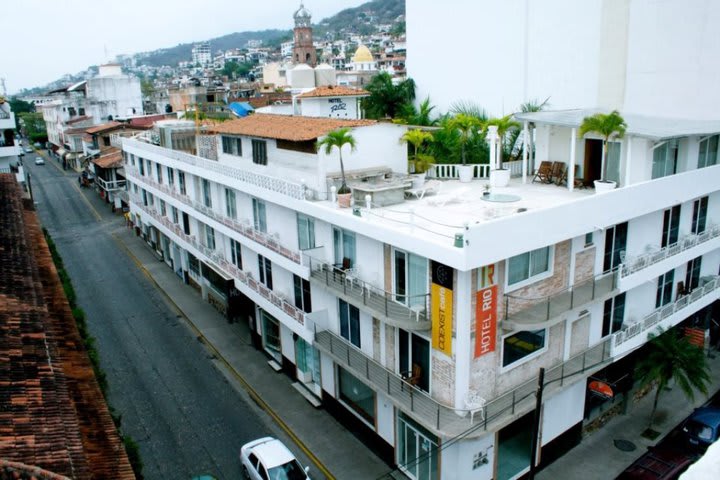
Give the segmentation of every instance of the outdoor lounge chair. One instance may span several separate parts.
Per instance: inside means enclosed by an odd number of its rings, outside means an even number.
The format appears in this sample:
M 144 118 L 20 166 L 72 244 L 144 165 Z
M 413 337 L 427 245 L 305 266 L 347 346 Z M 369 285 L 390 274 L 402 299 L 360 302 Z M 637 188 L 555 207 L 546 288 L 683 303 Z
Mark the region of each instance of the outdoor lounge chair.
M 538 181 L 542 183 L 550 183 L 552 176 L 552 162 L 548 161 L 542 161 L 534 177 L 532 182 Z
M 427 194 L 433 193 L 434 194 L 438 194 L 442 186 L 442 182 L 438 180 L 428 180 L 422 187 L 405 190 L 405 196 L 407 197 L 412 196 L 420 200 Z
M 565 164 L 562 162 L 553 162 L 552 164 L 550 178 L 550 182 L 558 184 L 563 175 L 565 171 Z

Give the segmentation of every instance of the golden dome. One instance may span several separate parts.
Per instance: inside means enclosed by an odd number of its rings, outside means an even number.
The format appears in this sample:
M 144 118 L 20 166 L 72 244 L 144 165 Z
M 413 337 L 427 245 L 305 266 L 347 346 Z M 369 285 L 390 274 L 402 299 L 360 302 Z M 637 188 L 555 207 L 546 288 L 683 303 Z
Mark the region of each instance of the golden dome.
M 361 44 L 357 49 L 352 59 L 352 63 L 369 62 L 373 62 L 373 57 L 371 52 L 366 46 Z

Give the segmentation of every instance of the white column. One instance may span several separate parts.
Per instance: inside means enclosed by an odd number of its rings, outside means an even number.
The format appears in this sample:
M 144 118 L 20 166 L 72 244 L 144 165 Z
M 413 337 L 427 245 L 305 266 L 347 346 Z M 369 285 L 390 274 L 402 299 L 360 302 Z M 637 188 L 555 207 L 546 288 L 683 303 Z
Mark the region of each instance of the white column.
M 524 120 L 523 125 L 523 152 L 522 175 L 522 182 L 523 184 L 527 183 L 528 157 L 529 155 L 529 122 Z
M 624 182 L 623 186 L 628 186 L 630 183 L 630 173 L 631 159 L 632 141 L 632 137 L 629 136 L 625 138 L 626 156 L 625 169 Z
M 576 155 L 576 150 L 577 128 L 572 128 L 571 131 L 570 157 L 570 161 L 568 167 L 568 173 L 567 178 L 568 188 L 571 192 L 574 188 L 575 171 Z
M 489 125 L 487 134 L 486 138 L 489 144 L 490 150 L 490 169 L 495 171 L 498 167 L 497 162 L 498 159 L 497 154 L 497 138 L 498 140 L 497 126 L 493 125 Z
M 456 314 L 454 319 L 455 333 L 453 353 L 455 358 L 455 381 L 454 386 L 455 408 L 465 409 L 464 401 L 466 393 L 469 387 L 469 382 L 472 353 L 471 330 L 471 323 L 473 316 L 471 305 L 471 271 L 464 271 L 456 270 L 456 284 L 453 294 Z

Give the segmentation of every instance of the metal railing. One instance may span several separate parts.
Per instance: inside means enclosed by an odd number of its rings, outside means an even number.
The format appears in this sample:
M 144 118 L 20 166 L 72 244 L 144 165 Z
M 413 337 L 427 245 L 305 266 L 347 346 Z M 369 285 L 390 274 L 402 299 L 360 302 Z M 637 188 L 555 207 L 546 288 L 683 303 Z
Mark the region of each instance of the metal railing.
M 691 305 L 702 298 L 720 288 L 720 277 L 715 277 L 702 286 L 697 288 L 687 295 L 682 296 L 672 303 L 658 308 L 636 323 L 632 323 L 626 326 L 620 331 L 613 334 L 613 346 L 616 348 L 633 338 L 645 332 L 649 332 L 655 328 L 661 321 Z
M 144 205 L 136 194 L 130 195 L 135 205 L 154 219 L 159 222 L 185 243 L 190 245 L 206 257 L 205 262 L 210 264 L 227 275 L 237 279 L 281 310 L 287 315 L 303 326 L 305 322 L 305 312 L 294 305 L 283 295 L 274 291 L 252 277 L 252 273 L 241 270 L 235 265 L 227 260 L 221 253 L 202 244 L 193 236 L 185 233 L 178 225 L 171 222 L 168 218 L 163 216 L 153 208 Z
M 425 392 L 407 382 L 403 377 L 386 368 L 351 344 L 347 340 L 328 330 L 315 332 L 315 346 L 332 357 L 336 363 L 376 390 L 388 396 L 394 405 L 413 417 L 427 428 L 445 436 L 455 436 L 475 431 L 477 435 L 491 428 L 499 427 L 513 418 L 534 408 L 537 383 L 535 378 L 524 382 L 513 389 L 486 402 L 482 414 L 476 414 L 473 423 L 469 409 L 459 409 L 443 404 Z M 568 382 L 577 380 L 578 376 L 590 371 L 596 371 L 611 360 L 609 338 L 564 362 L 547 369 L 545 377 L 549 392 Z
M 249 221 L 239 221 L 226 216 L 192 199 L 188 196 L 182 194 L 169 185 L 159 183 L 150 177 L 141 175 L 137 169 L 127 165 L 126 173 L 130 174 L 129 176 L 142 182 L 166 194 L 201 213 L 217 222 L 226 226 L 241 234 L 245 237 L 262 245 L 269 249 L 298 264 L 302 262 L 300 252 L 289 249 L 281 244 L 278 235 L 260 231 L 254 228 Z
M 463 166 L 460 164 L 434 164 L 428 171 L 428 178 L 447 179 L 459 179 L 459 172 L 458 167 Z M 484 179 L 489 178 L 490 166 L 489 164 L 467 164 L 473 167 L 473 173 L 472 178 L 476 179 L 480 178 Z
M 100 187 L 104 190 L 108 192 L 116 190 L 120 190 L 124 189 L 126 184 L 126 180 L 115 180 L 111 181 L 105 180 L 99 177 L 96 177 L 96 181 Z
M 411 296 L 405 295 L 399 295 L 386 291 L 359 278 L 359 273 L 354 269 L 344 269 L 308 255 L 304 255 L 304 264 L 310 267 L 310 278 L 338 294 L 345 300 L 361 309 L 371 312 L 375 317 L 380 318 L 395 326 L 401 326 L 406 329 L 423 330 L 430 328 L 428 310 L 429 294 Z
M 612 292 L 617 288 L 617 270 L 613 270 L 583 282 L 578 283 L 560 292 L 545 297 L 524 297 L 510 293 L 505 295 L 505 320 L 520 324 L 529 324 L 545 322 L 557 317 L 566 312 L 588 303 Z
M 298 200 L 303 200 L 307 198 L 318 198 L 316 193 L 303 184 L 295 183 L 278 178 L 247 171 L 225 165 L 177 150 L 170 149 L 133 139 L 123 139 L 123 145 L 140 149 L 150 152 L 193 166 L 197 167 L 261 188 L 285 195 Z
M 620 269 L 620 273 L 621 277 L 626 277 L 665 259 L 702 244 L 716 237 L 720 236 L 720 225 L 712 225 L 703 232 L 696 234 L 689 234 L 682 237 L 677 242 L 659 249 L 650 245 L 646 247 L 646 252 L 637 256 L 626 256 L 623 264 Z

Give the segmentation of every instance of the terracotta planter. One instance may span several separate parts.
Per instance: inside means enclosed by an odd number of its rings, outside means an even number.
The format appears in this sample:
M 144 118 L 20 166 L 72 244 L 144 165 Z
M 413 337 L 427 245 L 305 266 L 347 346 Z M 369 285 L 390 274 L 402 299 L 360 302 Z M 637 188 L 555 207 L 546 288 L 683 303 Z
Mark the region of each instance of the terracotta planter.
M 343 208 L 349 208 L 351 205 L 352 193 L 345 193 L 343 194 L 337 194 L 338 205 Z

